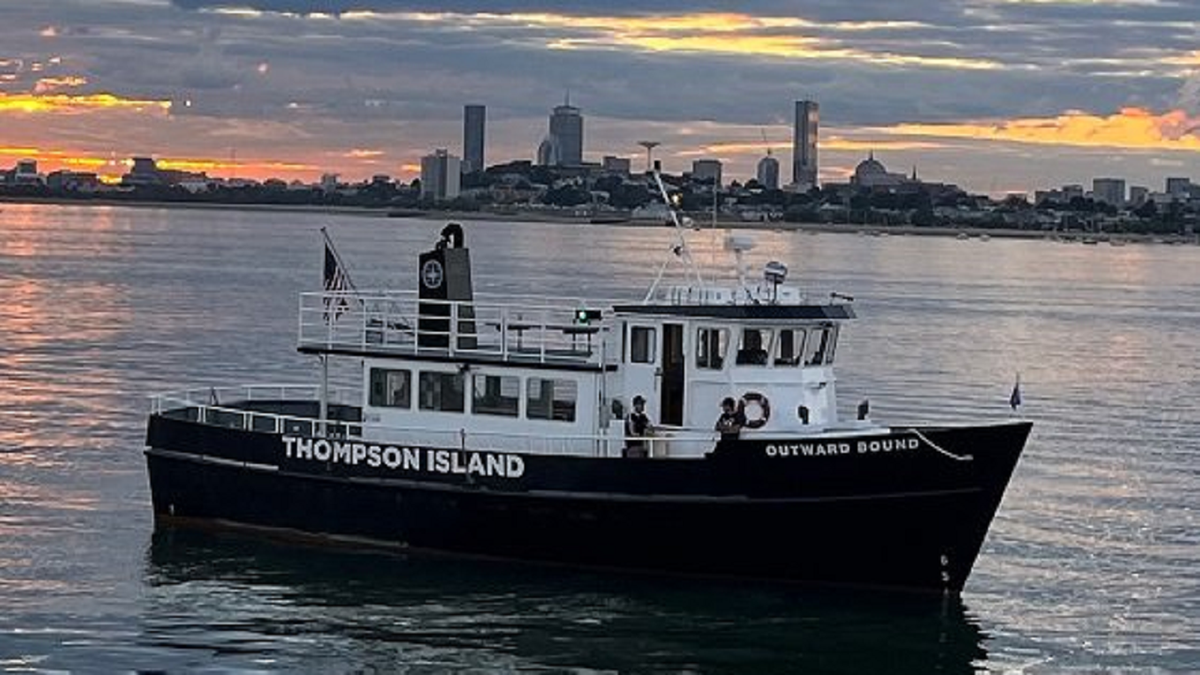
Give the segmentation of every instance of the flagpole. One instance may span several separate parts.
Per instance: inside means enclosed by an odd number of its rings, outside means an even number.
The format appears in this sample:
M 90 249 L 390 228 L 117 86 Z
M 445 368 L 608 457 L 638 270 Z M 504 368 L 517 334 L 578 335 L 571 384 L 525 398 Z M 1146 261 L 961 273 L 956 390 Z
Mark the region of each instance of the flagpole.
M 321 354 L 319 358 L 321 366 L 321 382 L 319 406 L 320 432 L 320 436 L 325 437 L 327 433 L 328 405 L 329 395 L 328 360 L 327 355 Z

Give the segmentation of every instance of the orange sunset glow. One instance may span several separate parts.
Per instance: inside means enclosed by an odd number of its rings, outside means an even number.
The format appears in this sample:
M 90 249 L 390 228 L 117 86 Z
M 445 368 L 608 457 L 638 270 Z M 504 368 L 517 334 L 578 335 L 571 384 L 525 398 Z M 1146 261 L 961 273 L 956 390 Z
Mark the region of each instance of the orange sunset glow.
M 1022 118 L 989 122 L 945 124 L 939 123 L 905 123 L 881 129 L 885 133 L 908 136 L 976 139 L 1050 145 L 1141 150 L 1161 150 L 1200 151 L 1200 118 L 1181 110 L 1158 113 L 1142 108 L 1130 107 L 1106 116 L 1073 111 L 1051 118 Z
M 12 94 L 0 92 L 0 114 L 11 112 L 47 114 L 80 114 L 96 110 L 125 109 L 140 112 L 148 111 L 164 113 L 169 112 L 172 104 L 168 101 L 127 99 L 108 93 L 81 95 L 55 94 Z
M 947 5 L 934 12 L 894 3 L 756 5 L 717 10 L 685 4 L 662 8 L 580 3 L 563 9 L 518 2 L 507 11 L 487 4 L 418 11 L 385 3 L 355 3 L 353 11 L 337 12 L 340 3 L 246 1 L 230 5 L 210 0 L 155 3 L 96 0 L 87 3 L 86 22 L 34 3 L 4 17 L 0 45 L 0 167 L 35 158 L 39 171 L 84 170 L 116 182 L 133 156 L 155 157 L 161 167 L 224 177 L 313 181 L 330 172 L 352 182 L 380 174 L 411 180 L 420 174 L 420 158 L 438 148 L 463 153 L 462 105 L 487 105 L 487 164 L 530 158 L 547 131 L 547 115 L 567 92 L 585 117 L 584 161 L 597 162 L 605 155 L 640 157 L 639 139 L 658 140 L 667 171 L 685 171 L 694 158 L 721 158 L 731 175 L 750 175 L 767 148 L 784 163 L 790 160 L 794 101 L 808 98 L 820 102 L 822 171 L 833 176 L 872 150 L 891 165 L 920 165 L 932 178 L 986 189 L 1052 180 L 1081 183 L 1093 176 L 1098 149 L 1136 164 L 1138 185 L 1160 185 L 1165 177 L 1200 173 L 1200 58 L 1190 20 L 1171 3 L 1136 0 L 1021 0 Z M 1037 177 L 1015 159 L 1030 148 L 1053 148 L 1054 165 Z M 1075 35 L 1095 36 L 1084 48 Z

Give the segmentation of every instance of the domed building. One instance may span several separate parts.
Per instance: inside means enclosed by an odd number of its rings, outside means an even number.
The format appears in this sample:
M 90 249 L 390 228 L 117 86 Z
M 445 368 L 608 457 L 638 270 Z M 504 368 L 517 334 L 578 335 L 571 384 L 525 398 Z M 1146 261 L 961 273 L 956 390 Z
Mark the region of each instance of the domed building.
M 903 174 L 889 173 L 881 162 L 875 159 L 871 150 L 867 159 L 858 164 L 851 182 L 855 185 L 862 188 L 895 187 L 905 182 L 906 178 Z

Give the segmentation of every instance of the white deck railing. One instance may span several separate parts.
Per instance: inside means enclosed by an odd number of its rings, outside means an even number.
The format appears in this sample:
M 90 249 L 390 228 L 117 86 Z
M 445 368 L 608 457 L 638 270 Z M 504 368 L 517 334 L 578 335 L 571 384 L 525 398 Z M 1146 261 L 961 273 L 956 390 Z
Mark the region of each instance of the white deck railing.
M 553 307 L 542 300 L 494 299 L 483 296 L 470 302 L 421 299 L 413 292 L 316 292 L 300 294 L 298 345 L 309 348 L 329 350 L 344 349 L 383 354 L 445 354 L 452 357 L 482 357 L 514 362 L 601 364 L 615 359 L 619 341 L 609 340 L 611 313 L 605 308 L 568 300 Z M 575 313 L 583 308 L 601 312 L 599 319 L 579 321 Z
M 214 426 L 265 433 L 360 438 L 371 442 L 415 445 L 485 451 L 586 456 L 619 456 L 625 441 L 619 419 L 610 434 L 559 434 L 477 431 L 462 428 L 403 426 L 331 418 L 322 420 L 319 415 L 299 415 L 254 408 L 254 402 L 317 406 L 321 387 L 314 385 L 271 385 L 200 388 L 156 395 L 151 400 L 151 413 Z M 718 437 L 715 432 L 658 428 L 653 436 L 645 438 L 654 457 L 694 456 L 697 452 L 692 448 L 711 449 Z M 329 406 L 349 406 L 357 408 L 361 393 L 357 390 L 330 387 Z

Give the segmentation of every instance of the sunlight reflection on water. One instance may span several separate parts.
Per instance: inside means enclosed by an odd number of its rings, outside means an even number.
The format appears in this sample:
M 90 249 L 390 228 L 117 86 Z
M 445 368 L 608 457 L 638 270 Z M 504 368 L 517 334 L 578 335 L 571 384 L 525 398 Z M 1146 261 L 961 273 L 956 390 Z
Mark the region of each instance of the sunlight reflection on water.
M 294 350 L 297 292 L 319 287 L 320 226 L 328 224 L 359 286 L 410 287 L 417 254 L 435 240 L 441 222 L 294 213 L 5 205 L 0 222 L 0 292 L 9 302 L 0 322 L 0 595 L 0 666 L 57 669 L 197 668 L 343 670 L 407 664 L 418 669 L 773 672 L 818 667 L 835 672 L 964 671 L 976 666 L 1032 672 L 1157 667 L 1181 671 L 1200 663 L 1200 585 L 1196 455 L 1200 444 L 1200 375 L 1195 327 L 1200 325 L 1199 247 L 1072 247 L 1043 242 L 760 232 L 749 258 L 754 276 L 768 259 L 783 260 L 816 302 L 834 290 L 853 295 L 860 319 L 846 332 L 837 384 L 846 410 L 867 397 L 877 420 L 897 423 L 1008 419 L 1008 394 L 1018 372 L 1034 432 L 959 606 L 949 613 L 869 598 L 722 588 L 328 552 L 202 536 L 153 539 L 141 449 L 148 394 L 182 387 L 309 380 L 312 363 Z M 481 222 L 466 225 L 479 290 L 638 300 L 674 240 L 668 229 Z M 691 237 L 695 259 L 732 273 L 720 233 L 703 231 Z

